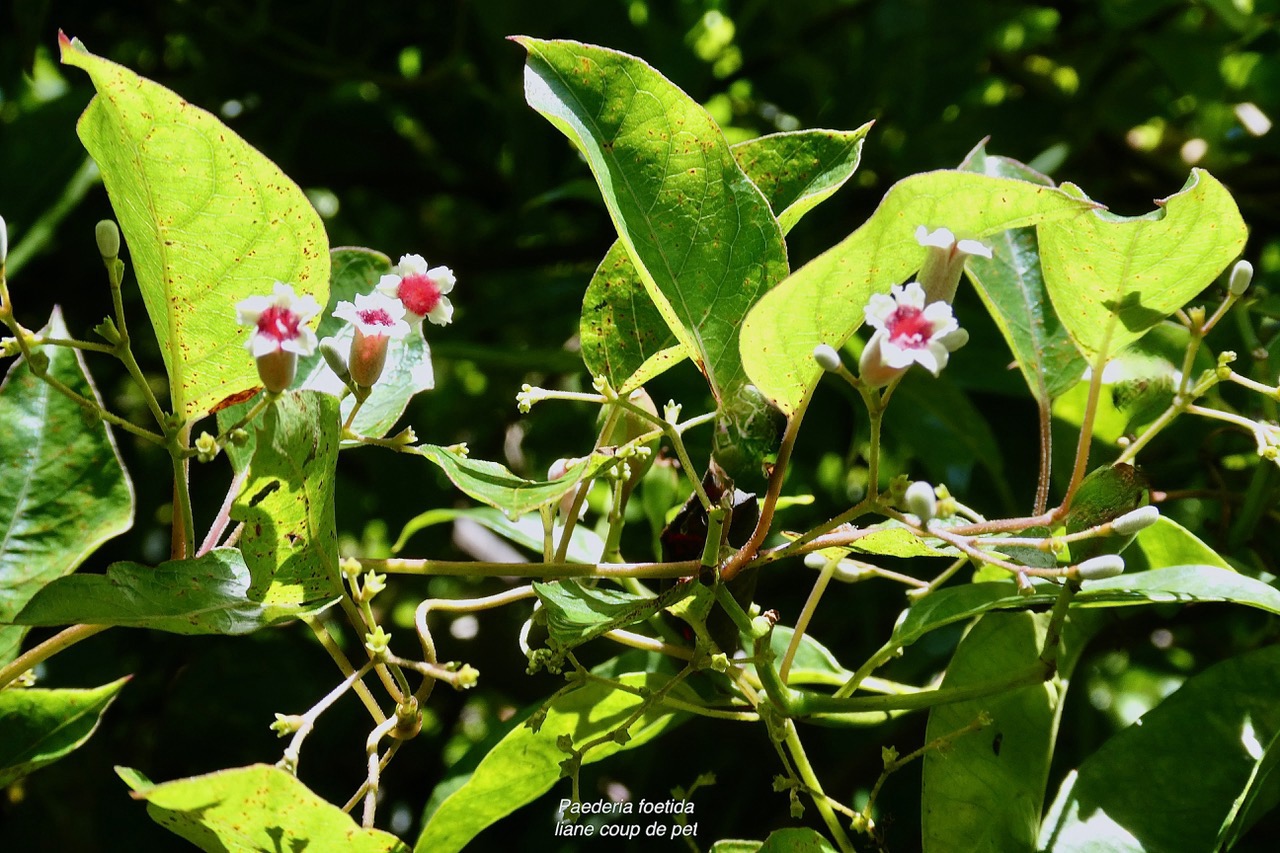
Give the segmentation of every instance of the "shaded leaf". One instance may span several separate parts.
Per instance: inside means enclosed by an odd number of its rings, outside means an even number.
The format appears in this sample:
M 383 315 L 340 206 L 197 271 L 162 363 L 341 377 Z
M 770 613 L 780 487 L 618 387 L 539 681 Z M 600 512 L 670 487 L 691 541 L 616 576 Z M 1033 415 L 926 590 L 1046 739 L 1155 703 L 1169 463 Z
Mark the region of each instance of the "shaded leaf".
M 1033 395 L 1040 400 L 1052 399 L 1074 386 L 1086 365 L 1051 306 L 1041 270 L 1035 227 L 1008 229 L 985 240 L 994 255 L 990 260 L 975 255 L 967 261 L 967 271 L 1012 353 Z M 1052 181 L 1015 161 L 987 154 L 984 145 L 980 145 L 966 157 L 961 169 L 991 176 L 1016 178 L 1052 187 Z
M 157 784 L 148 784 L 144 776 L 128 768 L 117 768 L 117 773 L 131 786 L 133 798 L 147 801 L 147 811 L 154 821 L 207 852 L 246 851 L 344 850 L 354 853 L 407 853 L 408 847 L 395 836 L 377 829 L 363 829 L 347 814 L 312 792 L 296 777 L 282 769 L 266 765 L 253 765 Z
M 1246 828 L 1237 819 L 1267 784 L 1265 769 L 1273 768 L 1280 748 L 1280 646 L 1272 645 L 1217 664 L 1191 679 L 1133 725 L 1111 738 L 1065 780 L 1040 832 L 1040 849 L 1054 851 L 1218 850 Z M 1279 791 L 1273 779 L 1265 795 L 1273 804 Z
M 384 436 L 398 421 L 413 396 L 434 387 L 434 375 L 429 346 L 421 333 L 411 331 L 404 339 L 389 341 L 385 370 L 351 424 L 351 428 L 359 434 L 375 438 Z M 382 275 L 390 272 L 393 264 L 386 255 L 367 248 L 341 247 L 330 251 L 332 273 L 328 303 L 317 330 L 319 338 L 332 338 L 337 349 L 346 358 L 354 335 L 354 326 L 332 314 L 339 301 L 354 302 L 355 295 L 371 293 Z M 346 388 L 318 351 L 300 361 L 293 388 L 319 390 L 340 397 Z M 342 400 L 341 415 L 344 424 L 355 403 L 354 394 Z
M 760 846 L 757 853 L 835 853 L 835 847 L 823 836 L 815 830 L 805 827 L 789 827 L 773 831 Z
M 991 725 L 953 740 L 945 752 L 934 750 L 924 756 L 922 817 L 924 851 L 1007 851 L 1032 849 L 1037 837 L 1061 694 L 1055 683 L 1044 682 L 976 700 L 937 706 L 930 711 L 925 742 L 962 730 L 984 713 L 991 715 Z M 1049 614 L 990 613 L 982 617 L 959 643 L 940 686 L 948 688 L 998 682 L 1037 663 Z
M 707 376 L 719 399 L 746 382 L 737 345 L 741 320 L 760 295 L 787 274 L 787 262 L 781 230 L 764 197 L 738 166 L 718 126 L 705 110 L 646 63 L 628 55 L 580 43 L 516 38 L 528 51 L 525 79 L 526 100 L 579 148 L 593 172 L 620 237 L 653 302 L 679 341 Z
M 1201 292 L 1243 250 L 1247 229 L 1229 192 L 1207 172 L 1195 168 L 1181 191 L 1157 203 L 1160 209 L 1139 217 L 1122 217 L 1100 210 L 1067 222 L 1043 222 L 1038 229 L 1041 262 L 1048 290 L 1057 314 L 1082 353 L 1089 359 L 1107 358 L 1132 343 Z M 1067 184 L 1063 188 L 1082 200 L 1086 196 L 1077 188 Z
M 321 219 L 296 183 L 213 115 L 190 104 L 171 91 L 87 51 L 81 43 L 60 38 L 62 62 L 85 70 L 98 92 L 76 126 L 81 141 L 97 163 L 127 243 L 132 264 L 168 371 L 173 410 L 187 420 L 212 410 L 220 402 L 259 385 L 254 361 L 243 348 L 248 332 L 237 324 L 235 304 L 249 296 L 270 294 L 274 280 L 286 282 L 326 303 L 329 270 L 328 241 Z
M 40 688 L 0 690 L 0 730 L 5 734 L 0 740 L 0 788 L 6 787 L 15 781 L 63 757 L 86 742 L 98 725 L 104 712 L 127 681 L 127 677 L 94 689 L 46 689 Z
M 414 848 L 422 853 L 454 853 L 463 849 L 473 838 L 490 825 L 549 791 L 560 777 L 560 763 L 568 756 L 555 745 L 561 735 L 570 736 L 576 747 L 617 728 L 638 709 L 642 700 L 633 694 L 617 690 L 608 685 L 592 682 L 553 701 L 537 733 L 524 724 L 513 728 L 478 764 L 472 774 L 432 812 Z M 584 755 L 583 764 L 602 760 L 618 751 L 643 745 L 679 722 L 682 716 L 660 708 L 649 708 L 630 729 L 631 738 L 624 746 L 610 741 Z M 619 675 L 608 674 L 624 684 L 658 690 L 671 676 L 653 672 L 633 672 Z M 675 689 L 682 698 L 698 698 L 681 685 Z
M 788 676 L 788 684 L 822 684 L 836 686 L 843 684 L 854 674 L 842 666 L 833 653 L 811 635 L 806 633 L 802 638 L 792 661 Z M 785 625 L 776 625 L 770 636 L 770 644 L 776 659 L 781 659 L 791 642 L 795 630 Z
M 547 583 L 534 582 L 533 587 L 545 610 L 551 647 L 558 652 L 567 651 L 608 631 L 630 625 L 682 600 L 692 593 L 694 581 L 688 581 L 671 587 L 656 597 L 641 595 L 603 587 L 586 587 L 575 580 L 569 579 Z
M 1086 582 L 1073 601 L 1073 607 L 1110 607 L 1173 603 L 1210 602 L 1232 602 L 1280 615 L 1280 591 L 1260 581 L 1214 566 L 1175 566 L 1124 574 L 1104 580 Z M 1033 581 L 1036 591 L 1030 595 L 1019 595 L 1013 582 L 982 583 L 943 588 L 925 597 L 902 613 L 889 643 L 906 647 L 932 630 L 994 610 L 1021 609 L 1051 605 L 1056 598 L 1057 585 Z
M 289 602 L 273 603 L 250 597 L 251 575 L 239 550 L 219 547 L 197 558 L 164 562 L 155 568 L 131 562 L 112 563 L 105 575 L 77 574 L 56 580 L 40 591 L 15 619 L 22 625 L 53 626 L 79 623 L 153 629 L 181 634 L 245 634 L 269 625 L 322 611 L 337 599 L 301 604 Z
M 813 260 L 765 295 L 751 311 L 743 327 L 741 344 L 745 370 L 753 383 L 786 413 L 793 413 L 814 388 L 823 371 L 812 359 L 813 347 L 823 343 L 839 348 L 864 322 L 864 308 L 873 293 L 887 293 L 893 285 L 901 283 L 922 265 L 926 253 L 915 238 L 916 226 L 947 227 L 963 238 L 983 238 L 1010 228 L 1024 227 L 1052 218 L 1071 218 L 1092 206 L 1091 202 L 1071 197 L 1061 191 L 1026 182 L 956 171 L 937 171 L 912 176 L 893 185 L 869 220 L 839 244 Z
M 1229 571 L 1236 571 L 1211 548 L 1184 527 L 1166 516 L 1161 516 L 1155 524 L 1139 533 L 1130 547 L 1123 552 L 1129 572 L 1134 572 L 1173 566 L 1194 565 L 1206 565 Z
M 338 560 L 334 497 L 334 484 L 339 441 L 338 399 L 315 390 L 284 394 L 264 412 L 255 433 L 255 446 L 244 485 L 231 510 L 231 519 L 245 524 L 239 545 L 253 580 L 247 596 L 269 607 L 312 606 L 344 592 L 337 568 Z
M 87 421 L 81 407 L 32 374 L 24 360 L 13 363 L 0 387 L 0 623 L 8 623 L 47 582 L 70 573 L 104 541 L 128 530 L 133 524 L 134 493 L 110 430 L 103 421 Z M 78 349 L 48 346 L 40 350 L 49 360 L 47 373 L 86 398 L 102 403 Z M 27 629 L 0 626 L 0 665 L 15 658 Z M 70 337 L 57 308 L 40 334 L 60 338 Z

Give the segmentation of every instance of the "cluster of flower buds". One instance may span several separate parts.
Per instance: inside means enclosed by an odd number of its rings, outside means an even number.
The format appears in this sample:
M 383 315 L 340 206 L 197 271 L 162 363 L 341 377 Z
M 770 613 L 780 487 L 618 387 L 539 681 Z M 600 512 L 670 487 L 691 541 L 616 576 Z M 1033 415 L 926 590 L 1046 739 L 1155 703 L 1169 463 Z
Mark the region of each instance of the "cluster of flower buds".
M 384 372 L 390 341 L 403 339 L 413 330 L 420 330 L 424 318 L 440 326 L 450 323 L 454 309 L 446 296 L 457 282 L 449 267 L 429 267 L 420 255 L 404 255 L 390 273 L 382 276 L 372 293 L 355 295 L 354 302 L 341 301 L 332 313 L 353 326 L 351 345 L 345 357 L 336 348 L 333 338 L 320 343 L 307 323 L 321 312 L 319 304 L 310 294 L 297 295 L 290 284 L 275 282 L 272 296 L 252 296 L 237 304 L 238 323 L 254 326 L 246 346 L 255 357 L 261 381 L 269 392 L 278 393 L 290 387 L 296 375 L 297 357 L 311 355 L 319 345 L 326 360 L 343 381 L 363 400 Z

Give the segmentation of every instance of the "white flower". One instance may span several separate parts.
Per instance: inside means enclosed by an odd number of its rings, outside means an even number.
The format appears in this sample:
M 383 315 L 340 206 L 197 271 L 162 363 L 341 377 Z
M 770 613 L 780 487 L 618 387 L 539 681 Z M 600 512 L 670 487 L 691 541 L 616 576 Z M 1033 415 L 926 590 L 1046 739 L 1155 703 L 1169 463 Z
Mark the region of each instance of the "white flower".
M 255 358 L 271 353 L 282 351 L 304 356 L 314 353 L 317 343 L 315 333 L 303 324 L 320 312 L 320 307 L 314 297 L 307 293 L 298 298 L 291 285 L 276 281 L 271 296 L 250 296 L 236 305 L 238 323 L 255 327 L 246 345 Z
M 406 308 L 400 301 L 380 292 L 356 295 L 354 304 L 346 301 L 340 302 L 333 312 L 334 316 L 352 323 L 354 330 L 347 366 L 351 377 L 359 387 L 371 388 L 380 377 L 385 366 L 390 339 L 403 339 L 410 331 L 410 326 L 405 320 Z
M 962 253 L 966 255 L 975 255 L 989 259 L 993 258 L 991 249 L 979 241 L 968 239 L 957 241 L 954 234 L 947 228 L 940 228 L 930 232 L 926 226 L 922 225 L 917 228 L 915 236 L 920 245 L 927 248 L 935 248 L 944 250 L 950 254 L 957 253 Z
M 963 346 L 968 340 L 968 333 L 959 327 L 948 304 L 939 300 L 926 305 L 924 290 L 918 282 L 911 282 L 904 286 L 894 286 L 889 295 L 874 294 L 865 309 L 866 320 L 875 330 L 860 359 L 860 370 L 863 381 L 875 386 L 886 385 L 914 363 L 918 363 L 937 376 L 947 363 L 951 352 Z
M 383 293 L 375 292 L 368 294 L 356 294 L 354 303 L 346 301 L 339 302 L 332 315 L 352 323 L 364 336 L 382 336 L 392 339 L 401 339 L 409 333 L 411 326 L 405 321 L 406 309 L 402 302 Z
M 953 300 L 966 260 L 970 255 L 991 259 L 993 251 L 979 241 L 967 239 L 957 241 L 955 235 L 948 228 L 940 228 L 931 232 L 926 226 L 921 225 L 916 230 L 915 236 L 920 245 L 926 249 L 926 257 L 917 277 L 923 288 L 928 302 L 943 302 L 949 305 Z
M 438 325 L 447 325 L 452 320 L 453 308 L 451 302 L 445 295 L 453 289 L 457 279 L 448 267 L 441 266 L 429 268 L 426 261 L 419 255 L 404 255 L 390 273 L 381 277 L 376 289 L 386 295 L 400 300 L 407 311 L 410 323 L 416 328 L 425 318 Z

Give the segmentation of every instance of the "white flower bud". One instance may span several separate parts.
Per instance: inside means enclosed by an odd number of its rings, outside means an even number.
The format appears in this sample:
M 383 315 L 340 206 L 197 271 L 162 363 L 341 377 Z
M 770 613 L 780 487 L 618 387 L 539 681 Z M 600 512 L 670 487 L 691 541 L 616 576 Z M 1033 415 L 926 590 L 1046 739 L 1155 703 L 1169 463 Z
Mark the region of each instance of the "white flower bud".
M 101 220 L 95 227 L 95 237 L 100 254 L 105 260 L 113 260 L 118 257 L 120 246 L 120 232 L 115 222 L 111 220 Z
M 4 264 L 7 257 L 8 241 L 7 227 L 4 218 L 0 215 L 0 265 Z
M 1125 568 L 1124 560 L 1118 555 L 1102 555 L 1084 561 L 1077 566 L 1077 573 L 1080 580 L 1099 580 L 1117 576 L 1123 573 Z
M 820 570 L 824 568 L 829 561 L 829 559 L 821 553 L 816 551 L 805 554 L 804 562 L 805 566 L 811 569 Z
M 915 481 L 907 488 L 904 497 L 904 502 L 908 510 L 920 518 L 921 523 L 925 523 L 934 518 L 937 512 L 937 502 L 934 488 L 930 483 L 923 481 Z
M 1157 507 L 1149 505 L 1130 511 L 1111 522 L 1112 532 L 1124 536 L 1133 535 L 1154 524 L 1160 518 L 1160 513 Z
M 823 370 L 830 372 L 835 372 L 840 370 L 842 366 L 842 361 L 837 351 L 829 345 L 825 344 L 820 344 L 813 349 L 813 358 Z
M 1228 287 L 1232 296 L 1239 297 L 1243 295 L 1250 286 L 1254 272 L 1252 264 L 1244 259 L 1236 263 L 1230 274 Z

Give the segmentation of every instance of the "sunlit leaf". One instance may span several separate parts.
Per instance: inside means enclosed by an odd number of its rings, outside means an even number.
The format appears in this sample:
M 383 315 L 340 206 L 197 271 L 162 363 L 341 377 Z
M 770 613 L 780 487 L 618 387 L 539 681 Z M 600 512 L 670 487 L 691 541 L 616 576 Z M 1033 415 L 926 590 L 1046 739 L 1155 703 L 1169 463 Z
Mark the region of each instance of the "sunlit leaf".
M 1199 294 L 1242 251 L 1248 232 L 1231 195 L 1210 173 L 1195 168 L 1180 192 L 1157 202 L 1159 209 L 1143 216 L 1121 217 L 1102 210 L 1069 221 L 1045 222 L 1038 227 L 1040 257 L 1046 284 L 1057 314 L 1082 353 L 1091 360 L 1111 357 Z M 1068 185 L 1063 189 L 1084 200 L 1085 196 L 1078 188 Z
M 863 324 L 865 307 L 871 295 L 901 283 L 922 266 L 926 251 L 915 239 L 916 226 L 947 227 L 962 238 L 983 238 L 1010 228 L 1023 227 L 1053 218 L 1073 218 L 1093 204 L 1033 183 L 956 171 L 937 171 L 911 176 L 892 186 L 871 218 L 844 240 L 803 267 L 763 297 L 750 312 L 741 333 L 744 367 L 752 381 L 786 413 L 794 412 L 813 389 L 823 372 L 811 357 L 815 345 L 826 343 L 839 348 Z
M 517 38 L 528 51 L 525 79 L 526 100 L 579 148 L 596 178 L 617 231 L 653 302 L 688 354 L 699 364 L 718 394 L 729 394 L 746 382 L 738 347 L 740 321 L 760 295 L 786 275 L 787 263 L 781 229 L 761 191 L 739 168 L 718 126 L 703 108 L 643 61 L 621 53 L 579 43 Z
M 544 546 L 544 530 L 540 515 L 527 514 L 513 520 L 502 512 L 486 507 L 466 509 L 431 509 L 416 516 L 407 523 L 392 547 L 392 553 L 399 553 L 412 535 L 432 525 L 466 519 L 478 524 L 516 544 L 541 554 Z M 567 562 L 596 563 L 602 558 L 605 542 L 591 529 L 579 524 L 574 527 L 565 556 Z M 558 520 L 553 529 L 553 540 L 558 543 L 564 531 L 564 523 Z
M 0 730 L 5 734 L 0 740 L 0 789 L 15 781 L 61 758 L 85 743 L 96 729 L 103 714 L 120 690 L 129 681 L 127 677 L 94 689 L 51 689 L 37 688 L 0 690 Z
M 116 768 L 119 775 L 131 786 L 133 798 L 146 801 L 148 814 L 158 823 L 207 853 L 246 851 L 343 850 L 353 853 L 407 853 L 408 847 L 393 835 L 374 829 L 362 829 L 351 816 L 309 790 L 297 777 L 280 768 L 266 765 L 251 765 L 153 785 L 130 768 Z
M 338 556 L 334 501 L 335 475 L 339 440 L 338 399 L 315 390 L 284 394 L 264 412 L 256 430 L 255 446 L 245 483 L 231 510 L 231 519 L 245 524 L 239 545 L 252 577 L 249 597 L 271 607 L 312 606 L 342 593 L 343 587 L 337 570 Z
M 25 360 L 13 364 L 0 387 L 0 623 L 10 623 L 26 603 L 46 584 L 75 570 L 101 543 L 129 529 L 133 524 L 134 494 L 110 430 L 101 420 L 87 420 L 81 407 L 32 374 Z M 78 349 L 48 346 L 39 351 L 49 359 L 47 374 L 85 397 L 102 403 Z M 15 657 L 27 629 L 18 627 L 0 627 L 0 665 Z M 41 334 L 59 338 L 69 337 L 60 312 L 56 309 Z
M 61 38 L 61 61 L 86 71 L 98 92 L 76 126 L 82 142 L 96 161 L 128 245 L 130 259 L 168 371 L 173 409 L 187 419 L 211 411 L 219 402 L 259 385 L 255 364 L 243 346 L 249 331 L 237 325 L 235 304 L 249 296 L 270 294 L 274 280 L 286 282 L 324 305 L 328 291 L 328 242 L 322 221 L 300 188 L 272 163 L 211 114 L 188 103 L 172 91 L 88 52 L 80 42 Z

